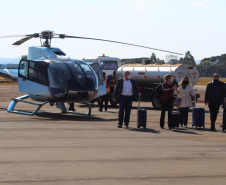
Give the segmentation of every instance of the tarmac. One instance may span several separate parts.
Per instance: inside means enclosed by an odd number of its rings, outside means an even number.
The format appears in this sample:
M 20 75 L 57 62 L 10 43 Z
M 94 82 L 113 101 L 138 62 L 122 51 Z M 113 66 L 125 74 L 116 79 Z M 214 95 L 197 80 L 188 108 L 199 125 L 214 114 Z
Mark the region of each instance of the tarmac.
M 222 122 L 222 109 L 220 110 L 216 124 L 217 132 L 210 131 L 210 121 L 208 108 L 202 103 L 196 105 L 206 109 L 205 118 L 206 122 L 205 128 L 193 128 L 191 125 L 191 110 L 189 114 L 188 128 L 181 128 L 169 130 L 165 125 L 165 129 L 160 129 L 159 125 L 160 111 L 153 109 L 150 102 L 142 102 L 141 107 L 147 109 L 147 129 L 138 129 L 136 125 L 137 117 L 137 102 L 133 103 L 130 125 L 128 129 L 124 128 L 117 128 L 118 112 L 118 107 L 109 107 L 108 112 L 99 112 L 97 105 L 93 105 L 91 117 L 68 114 L 63 114 L 54 106 L 45 105 L 36 115 L 32 116 L 8 113 L 6 111 L 11 99 L 22 95 L 16 86 L 8 85 L 0 85 L 0 184 L 3 185 L 44 185 L 78 185 L 147 185 L 153 184 L 158 185 L 187 185 L 194 184 L 207 185 L 226 184 L 226 135 L 219 126 Z M 81 104 L 75 104 L 76 111 L 87 111 L 86 107 Z M 31 106 L 26 104 L 18 105 L 18 109 L 33 110 Z

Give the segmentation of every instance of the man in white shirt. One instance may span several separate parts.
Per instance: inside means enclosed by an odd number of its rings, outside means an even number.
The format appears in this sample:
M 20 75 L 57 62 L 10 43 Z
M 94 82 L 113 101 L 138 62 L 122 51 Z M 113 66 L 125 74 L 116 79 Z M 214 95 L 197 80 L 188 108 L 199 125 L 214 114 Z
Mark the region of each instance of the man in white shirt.
M 116 103 L 117 102 L 119 102 L 119 119 L 118 128 L 122 128 L 123 121 L 124 119 L 125 126 L 128 127 L 129 123 L 130 115 L 132 106 L 132 102 L 133 100 L 137 101 L 139 93 L 139 92 L 138 88 L 134 79 L 130 79 L 130 72 L 128 71 L 127 70 L 124 74 L 124 79 L 119 79 L 117 82 L 113 97 L 113 101 Z

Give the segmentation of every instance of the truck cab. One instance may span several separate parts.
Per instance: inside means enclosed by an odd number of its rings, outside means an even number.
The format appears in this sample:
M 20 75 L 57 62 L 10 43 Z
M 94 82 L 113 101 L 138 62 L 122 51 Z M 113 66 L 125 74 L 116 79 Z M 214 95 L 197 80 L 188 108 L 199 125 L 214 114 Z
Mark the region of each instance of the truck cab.
M 103 53 L 103 56 L 99 56 L 98 58 L 94 59 L 83 59 L 84 61 L 91 62 L 98 62 L 100 64 L 102 71 L 106 73 L 106 76 L 111 75 L 113 75 L 121 65 L 121 60 L 119 58 L 106 56 Z

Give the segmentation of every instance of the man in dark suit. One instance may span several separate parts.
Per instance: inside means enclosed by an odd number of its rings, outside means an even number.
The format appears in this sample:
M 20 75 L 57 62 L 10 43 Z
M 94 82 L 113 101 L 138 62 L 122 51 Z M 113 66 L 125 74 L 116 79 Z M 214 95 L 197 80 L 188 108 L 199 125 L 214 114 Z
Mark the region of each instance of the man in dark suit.
M 119 102 L 119 119 L 118 128 L 122 128 L 123 120 L 124 119 L 125 126 L 128 127 L 129 123 L 130 115 L 132 106 L 132 102 L 133 100 L 137 101 L 138 97 L 138 95 L 140 95 L 137 85 L 134 79 L 130 79 L 130 72 L 128 71 L 127 70 L 124 74 L 124 78 L 118 80 L 116 86 L 113 97 L 113 101 L 116 103 L 117 102 Z M 125 111 L 125 115 L 124 113 Z
M 224 83 L 219 80 L 219 76 L 216 72 L 213 76 L 213 81 L 208 83 L 205 94 L 205 104 L 208 105 L 210 112 L 211 127 L 210 129 L 214 131 L 215 131 L 215 121 L 216 121 L 220 106 L 223 103 L 225 95 L 225 88 Z

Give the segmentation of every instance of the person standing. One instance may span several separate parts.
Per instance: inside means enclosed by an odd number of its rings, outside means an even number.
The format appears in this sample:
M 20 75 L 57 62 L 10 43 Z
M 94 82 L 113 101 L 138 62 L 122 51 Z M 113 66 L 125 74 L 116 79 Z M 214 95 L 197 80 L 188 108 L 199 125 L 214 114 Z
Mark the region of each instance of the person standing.
M 173 95 L 174 91 L 177 87 L 175 83 L 174 87 L 171 82 L 172 78 L 172 75 L 168 74 L 167 73 L 164 77 L 164 81 L 166 81 L 161 85 L 162 87 L 162 94 L 160 98 L 161 105 L 161 109 L 160 126 L 163 130 L 164 129 L 165 121 L 165 112 L 168 111 L 168 126 L 170 130 L 172 127 L 172 117 L 173 103 L 174 99 L 175 99 Z
M 130 78 L 130 72 L 128 71 L 127 70 L 124 74 L 124 78 L 117 81 L 116 87 L 114 91 L 113 98 L 114 103 L 120 102 L 119 103 L 119 117 L 118 128 L 122 128 L 123 120 L 125 125 L 127 127 L 129 126 L 130 114 L 131 114 L 132 102 L 133 100 L 137 101 L 138 97 L 140 94 L 136 83 L 135 80 Z
M 74 104 L 75 103 L 70 103 L 69 110 L 70 111 L 75 111 Z
M 187 127 L 188 117 L 188 113 L 189 107 L 192 107 L 192 103 L 191 96 L 195 96 L 195 95 L 194 91 L 192 87 L 189 83 L 189 81 L 188 77 L 184 77 L 179 84 L 179 86 L 174 92 L 175 95 L 178 95 L 178 99 L 179 97 L 181 100 L 180 104 L 178 106 L 180 113 L 180 124 L 182 128 L 183 124 L 186 129 Z
M 210 112 L 210 117 L 211 125 L 210 129 L 214 131 L 215 130 L 215 124 L 219 110 L 220 106 L 223 102 L 225 94 L 225 91 L 224 82 L 222 82 L 219 80 L 219 76 L 216 72 L 213 76 L 213 81 L 209 82 L 206 88 L 205 95 L 205 106 L 206 104 L 209 108 Z
M 106 74 L 107 73 L 103 72 L 103 75 L 106 86 L 106 92 L 108 92 L 104 95 L 100 97 L 99 106 L 99 111 L 102 112 L 103 108 L 103 102 L 105 102 L 105 111 L 107 111 L 108 107 L 108 95 L 110 92 L 110 82 L 108 78 L 107 79 Z

